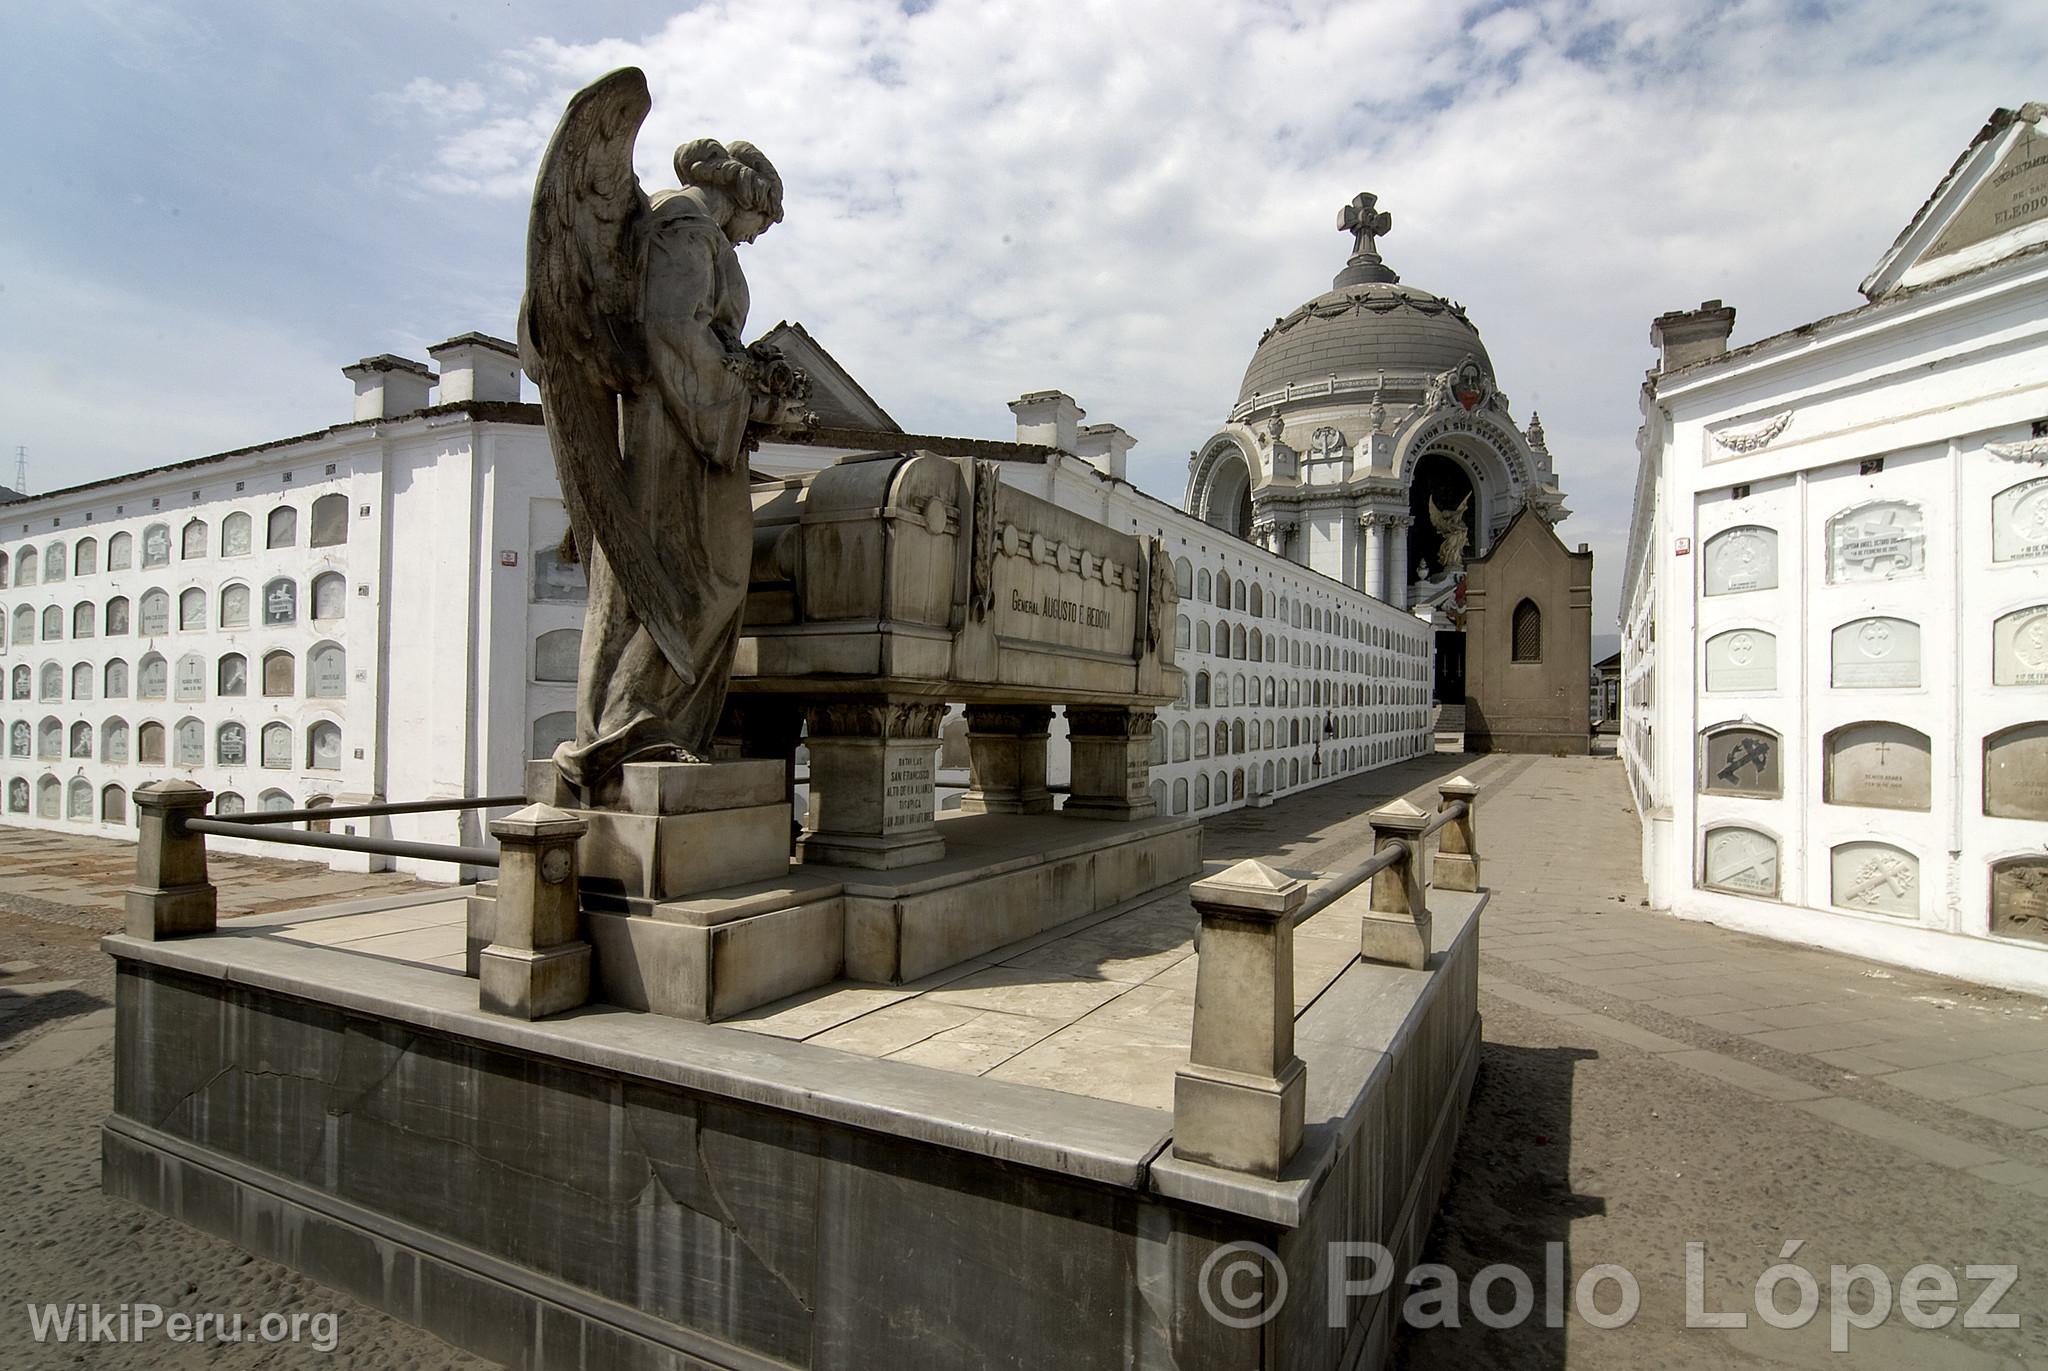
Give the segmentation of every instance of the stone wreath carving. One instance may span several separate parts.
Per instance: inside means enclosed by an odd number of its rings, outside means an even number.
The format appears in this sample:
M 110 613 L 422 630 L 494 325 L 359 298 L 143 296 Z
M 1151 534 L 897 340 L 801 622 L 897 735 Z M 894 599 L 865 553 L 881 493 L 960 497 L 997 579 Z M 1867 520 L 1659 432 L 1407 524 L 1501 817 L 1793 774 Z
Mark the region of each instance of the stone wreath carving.
M 1765 448 L 1788 427 L 1794 413 L 1788 410 L 1775 415 L 1760 425 L 1743 429 L 1717 432 L 1713 435 L 1716 443 L 1726 450 L 1740 454 L 1751 453 Z
M 969 604 L 971 614 L 976 621 L 984 620 L 993 606 L 993 582 L 998 533 L 995 511 L 999 472 L 995 462 L 977 461 L 974 465 L 975 474 Z

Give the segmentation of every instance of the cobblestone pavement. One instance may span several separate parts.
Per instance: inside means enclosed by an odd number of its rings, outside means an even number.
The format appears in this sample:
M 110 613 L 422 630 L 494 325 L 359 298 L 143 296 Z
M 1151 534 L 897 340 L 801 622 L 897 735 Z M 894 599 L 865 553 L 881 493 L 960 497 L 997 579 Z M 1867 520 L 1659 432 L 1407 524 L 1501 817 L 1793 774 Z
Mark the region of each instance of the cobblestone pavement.
M 1424 1294 L 1456 1281 L 1457 1326 L 1404 1330 L 1395 1364 L 1412 1368 L 1898 1367 L 1945 1371 L 2048 1365 L 2048 1003 L 1657 915 L 1642 906 L 1636 821 L 1613 759 L 1427 756 L 1206 825 L 1207 856 L 1323 872 L 1355 864 L 1367 843 L 1366 810 L 1397 793 L 1425 799 L 1437 780 L 1461 771 L 1484 787 L 1478 821 L 1484 880 L 1494 890 L 1482 931 L 1483 1061 L 1444 1204 L 1429 1238 Z M 37 892 L 8 884 L 17 833 L 0 830 L 0 1243 L 0 1365 L 482 1366 L 429 1337 L 217 1241 L 98 1194 L 96 1128 L 108 1105 L 110 972 L 94 941 L 117 921 L 118 876 L 108 867 L 99 898 L 52 899 L 50 862 L 75 860 L 61 849 L 40 849 Z M 157 1300 L 168 1308 L 331 1311 L 341 1315 L 338 1351 L 244 1345 L 220 1354 L 156 1343 L 66 1350 L 29 1344 L 20 1300 Z M 1830 1309 L 1869 1310 L 1868 1279 L 1835 1298 L 1829 1267 L 1872 1266 L 1896 1289 L 1924 1262 L 1952 1271 L 1960 1298 L 1945 1327 L 1921 1330 L 1894 1303 L 1878 1327 L 1844 1329 L 1849 1351 L 1830 1353 Z M 280 870 L 236 873 L 246 897 L 269 909 L 362 893 L 362 876 L 335 890 L 319 867 L 267 862 Z M 1780 1331 L 1756 1315 L 1755 1282 L 1782 1262 L 1816 1274 L 1818 1313 L 1801 1327 Z M 1535 1312 L 1517 1327 L 1491 1328 L 1473 1315 L 1473 1278 L 1495 1263 L 1528 1273 Z M 1621 1328 L 1596 1328 L 1574 1298 L 1579 1278 L 1603 1263 L 1628 1271 L 1640 1306 Z M 1996 1309 L 2019 1327 L 1966 1327 L 1963 1313 L 1995 1279 L 1966 1269 L 2000 1264 L 2019 1268 Z M 1702 1243 L 1702 1311 L 1747 1316 L 1744 1327 L 1687 1328 L 1687 1243 Z M 1511 1309 L 1512 1279 L 1492 1280 L 1487 1309 Z M 1596 1318 L 1616 1305 L 1612 1279 L 1594 1293 Z M 1799 1286 L 1777 1286 L 1777 1310 L 1796 1311 Z M 1562 1316 L 1545 1316 L 1554 1278 Z

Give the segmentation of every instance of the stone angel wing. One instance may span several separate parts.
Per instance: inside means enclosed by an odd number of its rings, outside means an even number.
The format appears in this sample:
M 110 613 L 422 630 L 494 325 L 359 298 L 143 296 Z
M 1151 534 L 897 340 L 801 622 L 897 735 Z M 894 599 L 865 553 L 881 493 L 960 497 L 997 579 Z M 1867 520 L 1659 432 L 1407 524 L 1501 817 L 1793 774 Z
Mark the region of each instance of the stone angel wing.
M 650 204 L 632 169 L 633 143 L 652 102 L 643 71 L 629 67 L 610 73 L 572 97 L 543 157 L 535 185 L 527 247 L 527 279 L 518 327 L 523 368 L 540 389 L 545 420 L 576 545 L 587 558 L 593 546 L 601 549 L 633 610 L 682 681 L 695 681 L 690 645 L 681 627 L 690 620 L 676 582 L 663 574 L 644 511 L 633 508 L 626 488 L 619 442 L 619 398 L 648 383 L 649 358 L 641 324 L 643 238 Z

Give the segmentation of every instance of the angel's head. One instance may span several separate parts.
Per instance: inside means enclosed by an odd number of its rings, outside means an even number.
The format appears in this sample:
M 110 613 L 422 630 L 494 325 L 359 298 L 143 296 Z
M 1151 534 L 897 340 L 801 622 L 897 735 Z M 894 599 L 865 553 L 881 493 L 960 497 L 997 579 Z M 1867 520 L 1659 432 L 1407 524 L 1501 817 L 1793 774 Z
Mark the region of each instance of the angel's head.
M 680 146 L 673 155 L 677 178 L 684 187 L 700 187 L 721 192 L 731 208 L 723 226 L 732 242 L 749 242 L 783 218 L 783 188 L 781 178 L 767 157 L 753 144 L 738 140 L 728 146 L 710 138 L 698 138 Z

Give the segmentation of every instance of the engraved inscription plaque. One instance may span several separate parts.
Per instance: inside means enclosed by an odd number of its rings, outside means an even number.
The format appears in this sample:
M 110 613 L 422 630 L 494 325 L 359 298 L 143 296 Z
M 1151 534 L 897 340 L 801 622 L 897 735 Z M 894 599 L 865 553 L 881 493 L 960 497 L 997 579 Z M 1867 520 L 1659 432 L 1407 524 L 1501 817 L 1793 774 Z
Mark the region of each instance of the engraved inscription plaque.
M 1998 618 L 1993 625 L 1993 683 L 1997 686 L 2048 686 L 2048 603 L 2019 609 Z
M 1928 736 L 1903 725 L 1889 722 L 1869 722 L 1844 726 L 1827 735 L 1825 758 L 1825 803 L 1927 811 L 1930 807 L 1931 764 Z
M 2048 476 L 2015 485 L 1995 495 L 1992 504 L 1993 560 L 1999 562 L 2048 558 Z
M 2019 857 L 1996 863 L 1990 871 L 1990 932 L 1994 935 L 2048 942 L 2048 857 Z
M 1984 745 L 1984 813 L 1989 816 L 2048 821 L 2048 722 L 2031 722 L 2005 729 L 1986 738 Z
M 1750 692 L 1775 690 L 1777 684 L 1776 640 L 1774 635 L 1761 629 L 1743 628 L 1720 633 L 1708 638 L 1706 644 L 1706 689 L 1711 692 Z
M 1917 575 L 1924 570 L 1925 536 L 1923 513 L 1918 505 L 1907 501 L 1887 500 L 1858 505 L 1837 515 L 1828 522 L 1828 577 L 1830 584 L 1888 580 Z
M 1776 898 L 1779 890 L 1778 863 L 1778 844 L 1773 836 L 1754 829 L 1737 826 L 1723 826 L 1708 830 L 1705 835 L 1702 886 L 1744 895 L 1757 895 Z
M 1702 736 L 1699 766 L 1699 789 L 1706 793 L 1775 798 L 1781 794 L 1779 737 L 1769 730 L 1745 725 L 1735 725 L 1706 730 Z
M 891 749 L 888 755 L 884 797 L 883 833 L 893 833 L 923 829 L 934 822 L 934 752 L 929 746 L 901 750 Z
M 1919 913 L 1919 877 L 1917 857 L 1892 845 L 1871 841 L 1857 841 L 1836 846 L 1831 853 L 1831 901 L 1839 907 L 1891 915 L 1914 917 Z
M 1920 625 L 1908 620 L 1881 616 L 1853 620 L 1834 629 L 1831 644 L 1831 684 L 1838 688 L 1916 688 L 1921 684 Z
M 1777 530 L 1757 525 L 1745 525 L 1729 529 L 1708 539 L 1704 547 L 1703 566 L 1705 594 L 1711 596 L 1777 587 Z

